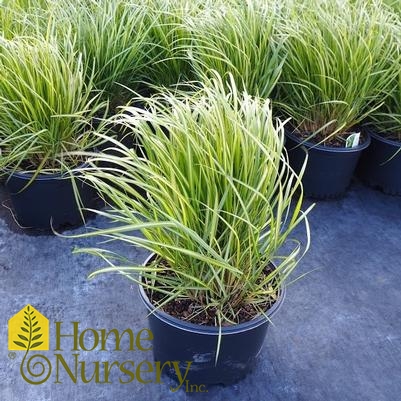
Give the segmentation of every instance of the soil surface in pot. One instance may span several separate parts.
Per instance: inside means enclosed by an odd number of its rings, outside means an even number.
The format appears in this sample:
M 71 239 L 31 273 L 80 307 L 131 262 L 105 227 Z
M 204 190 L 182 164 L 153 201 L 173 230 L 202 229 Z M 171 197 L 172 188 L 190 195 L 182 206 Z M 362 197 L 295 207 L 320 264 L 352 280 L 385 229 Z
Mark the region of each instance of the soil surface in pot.
M 294 129 L 291 133 L 297 137 L 302 141 L 306 141 L 312 144 L 318 144 L 322 146 L 332 147 L 337 148 L 344 148 L 346 139 L 349 135 L 355 132 L 360 132 L 360 138 L 359 145 L 363 144 L 367 139 L 367 135 L 362 132 L 358 129 L 351 131 L 344 132 L 326 139 L 326 135 L 322 134 L 317 134 L 312 138 L 310 138 L 311 132 L 301 131 Z
M 18 167 L 17 172 L 27 172 L 33 174 L 35 174 L 43 161 L 40 155 L 37 160 L 29 159 L 31 160 L 24 160 L 20 163 Z M 62 169 L 60 163 L 56 162 L 53 159 L 48 161 L 45 165 L 40 168 L 40 174 L 47 174 L 45 173 L 53 174 L 61 173 Z M 86 159 L 82 156 L 77 156 L 72 160 L 68 160 L 69 163 L 65 163 L 69 166 L 70 169 L 78 168 L 81 165 L 85 163 Z
M 206 308 L 197 300 L 187 298 L 173 299 L 158 308 L 171 316 L 181 320 L 196 324 L 208 326 L 218 326 L 217 317 L 217 309 L 213 307 Z M 273 293 L 270 298 L 256 307 L 255 305 L 242 303 L 235 308 L 237 319 L 236 324 L 244 323 L 251 320 L 261 313 L 260 311 L 268 311 L 278 299 L 277 293 Z M 167 296 L 163 293 L 144 287 L 145 292 L 152 304 L 156 306 L 160 305 Z M 164 270 L 157 274 L 165 277 L 172 277 L 176 274 L 170 270 L 167 262 L 163 261 L 159 263 L 163 265 Z M 265 277 L 271 273 L 275 268 L 271 265 L 267 265 L 263 272 Z M 164 289 L 160 282 L 156 281 L 154 286 Z M 230 324 L 222 322 L 222 326 L 229 326 Z

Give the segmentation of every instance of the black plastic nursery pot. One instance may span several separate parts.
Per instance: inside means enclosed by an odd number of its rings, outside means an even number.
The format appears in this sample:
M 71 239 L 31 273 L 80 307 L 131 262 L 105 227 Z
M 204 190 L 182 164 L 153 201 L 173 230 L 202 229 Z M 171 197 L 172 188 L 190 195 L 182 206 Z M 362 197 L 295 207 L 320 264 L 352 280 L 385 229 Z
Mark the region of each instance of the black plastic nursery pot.
M 357 175 L 362 181 L 371 187 L 379 189 L 388 194 L 395 195 L 401 195 L 401 142 L 387 139 L 380 135 L 370 132 L 371 138 L 371 145 L 363 152 L 357 168 Z
M 26 228 L 43 229 L 60 229 L 80 225 L 84 223 L 83 217 L 88 217 L 89 213 L 86 211 L 82 211 L 82 216 L 75 197 L 72 179 L 70 174 L 40 174 L 29 184 L 33 173 L 15 172 L 8 176 L 5 182 L 5 188 L 9 193 L 15 217 L 20 225 Z M 74 182 L 79 194 L 81 204 L 85 208 L 93 208 L 98 198 L 95 189 L 78 177 L 74 177 Z
M 282 304 L 285 296 L 285 287 L 280 290 L 279 298 L 272 307 L 267 311 L 266 316 L 259 316 L 250 321 L 232 326 L 222 327 L 221 332 L 221 338 L 219 354 L 216 363 L 216 358 L 219 336 L 219 327 L 205 326 L 191 323 L 175 318 L 160 310 L 156 310 L 149 300 L 143 288 L 140 285 L 140 295 L 146 307 L 150 313 L 148 317 L 150 330 L 153 334 L 153 352 L 155 361 L 160 362 L 161 366 L 166 363 L 168 367 L 162 371 L 179 383 L 180 379 L 172 362 L 177 360 L 182 378 L 188 368 L 185 382 L 190 385 L 222 384 L 226 385 L 234 383 L 242 379 L 254 368 L 258 356 L 263 346 L 270 319 Z M 147 264 L 153 255 L 144 263 Z
M 370 137 L 367 135 L 363 143 L 353 148 L 330 147 L 321 145 L 317 145 L 307 141 L 303 142 L 302 139 L 287 130 L 286 135 L 286 142 L 285 146 L 288 152 L 290 165 L 296 173 L 300 172 L 306 156 L 305 149 L 308 153 L 308 162 L 302 180 L 305 196 L 318 199 L 327 199 L 340 197 L 345 193 L 350 183 L 358 162 L 363 150 L 367 148 L 370 144 Z

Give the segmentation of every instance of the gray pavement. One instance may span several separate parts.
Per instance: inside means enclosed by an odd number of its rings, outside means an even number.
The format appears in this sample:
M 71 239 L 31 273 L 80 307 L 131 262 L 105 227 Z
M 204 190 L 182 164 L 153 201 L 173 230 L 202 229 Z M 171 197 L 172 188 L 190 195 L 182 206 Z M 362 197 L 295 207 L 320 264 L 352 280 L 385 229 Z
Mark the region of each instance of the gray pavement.
M 18 229 L 4 207 L 0 215 L 0 401 L 66 401 L 187 400 L 296 401 L 395 401 L 401 399 L 401 198 L 389 196 L 354 183 L 345 197 L 337 201 L 318 202 L 310 217 L 312 236 L 311 250 L 299 266 L 298 273 L 312 272 L 288 287 L 286 300 L 270 328 L 255 371 L 238 384 L 230 386 L 210 386 L 202 392 L 170 391 L 176 384 L 163 377 L 161 383 L 140 383 L 136 377 L 129 383 L 120 383 L 128 378 L 117 368 L 126 362 L 125 367 L 137 366 L 144 361 L 152 361 L 151 351 L 127 350 L 129 343 L 124 340 L 121 344 L 122 351 L 116 351 L 112 340 L 107 342 L 106 350 L 71 350 L 74 346 L 72 337 L 63 337 L 61 341 L 62 352 L 55 349 L 55 322 L 61 322 L 62 334 L 73 334 L 73 322 L 79 322 L 78 331 L 83 334 L 84 348 L 89 349 L 97 336 L 92 330 L 131 329 L 135 334 L 147 327 L 146 313 L 135 286 L 119 275 L 102 276 L 88 282 L 87 275 L 102 264 L 96 257 L 85 255 L 71 255 L 74 246 L 96 246 L 98 239 L 69 239 L 44 235 L 29 235 Z M 46 356 L 53 367 L 49 379 L 40 385 L 27 384 L 19 373 L 24 351 L 9 352 L 7 341 L 7 320 L 28 304 L 30 304 L 50 320 L 50 351 L 31 351 L 31 355 L 40 354 Z M 123 253 L 138 263 L 143 262 L 148 253 L 119 243 L 107 244 L 112 249 Z M 98 382 L 84 384 L 80 374 L 83 370 L 87 381 L 93 375 L 97 361 L 100 365 Z M 100 217 L 87 222 L 91 227 L 105 227 L 110 224 Z M 104 372 L 105 362 L 115 363 L 105 381 Z M 155 375 L 150 373 L 141 377 L 155 382 Z M 68 235 L 83 232 L 84 228 L 68 231 Z M 0 201 L 6 201 L 0 189 Z M 38 364 L 33 373 L 40 371 Z

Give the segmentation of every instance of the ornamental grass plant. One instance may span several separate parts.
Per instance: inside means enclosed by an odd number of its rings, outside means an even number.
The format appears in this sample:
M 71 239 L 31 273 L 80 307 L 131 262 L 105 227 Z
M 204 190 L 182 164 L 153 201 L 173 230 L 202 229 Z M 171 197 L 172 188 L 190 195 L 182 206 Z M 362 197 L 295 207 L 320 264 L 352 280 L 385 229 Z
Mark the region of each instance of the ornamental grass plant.
M 286 58 L 278 88 L 277 100 L 283 114 L 292 117 L 292 123 L 301 131 L 307 133 L 309 138 L 324 144 L 341 141 L 346 133 L 380 106 L 384 96 L 391 87 L 398 73 L 399 58 L 396 17 L 379 2 L 345 1 L 320 2 L 313 0 L 308 3 L 309 7 L 300 6 L 291 22 L 280 27 L 288 36 L 285 42 Z
M 109 154 L 93 154 L 84 177 L 110 202 L 109 208 L 96 212 L 115 223 L 111 228 L 100 229 L 77 236 L 100 236 L 112 241 L 120 241 L 147 249 L 156 255 L 155 261 L 145 267 L 136 265 L 125 257 L 101 248 L 80 249 L 76 251 L 99 256 L 107 265 L 89 277 L 108 272 L 121 273 L 144 286 L 153 294 L 157 294 L 156 307 L 162 308 L 170 302 L 190 299 L 194 305 L 193 312 L 185 318 L 190 321 L 200 314 L 211 317 L 215 326 L 237 324 L 242 307 L 250 307 L 257 313 L 263 313 L 276 300 L 279 288 L 284 284 L 309 246 L 308 208 L 304 213 L 301 209 L 303 200 L 301 178 L 289 167 L 284 144 L 283 122 L 273 120 L 270 100 L 253 97 L 238 89 L 232 76 L 226 82 L 218 75 L 193 93 L 164 92 L 155 97 L 140 100 L 147 103 L 146 109 L 128 107 L 116 118 L 140 138 L 146 158 L 138 156 L 135 151 L 115 141 L 114 157 Z M 303 242 L 290 237 L 298 225 L 304 225 L 306 232 Z M 113 165 L 106 169 L 98 169 L 98 165 L 105 162 Z
M 140 2 L 131 2 L 127 0 L 116 0 L 112 1 L 106 0 L 94 1 L 79 0 L 72 2 L 62 2 L 57 12 L 57 16 L 64 22 L 60 29 L 60 37 L 65 30 L 71 30 L 71 36 L 76 38 L 75 43 L 76 51 L 82 53 L 83 63 L 86 68 L 86 79 L 96 89 L 103 92 L 103 97 L 119 105 L 125 104 L 128 99 L 124 98 L 125 87 L 135 90 L 140 89 L 144 78 L 145 66 L 150 62 L 149 55 L 149 32 L 154 22 L 149 20 L 147 7 Z
M 216 71 L 223 77 L 229 74 L 233 76 L 237 86 L 241 90 L 246 90 L 249 94 L 266 98 L 270 95 L 280 75 L 285 56 L 283 49 L 284 37 L 276 29 L 278 20 L 280 16 L 278 3 L 259 0 L 257 1 L 226 4 L 210 8 L 204 12 L 199 23 L 192 26 L 192 47 L 190 53 L 193 63 L 193 67 L 199 79 L 204 79 Z
M 50 15 L 50 9 L 52 9 L 52 5 L 46 0 L 18 0 L 14 1 L 4 0 L 0 2 L 0 35 L 8 39 L 12 39 L 19 36 L 45 35 L 51 20 Z
M 147 17 L 151 26 L 149 33 L 149 42 L 150 50 L 148 54 L 149 62 L 146 67 L 145 80 L 149 85 L 160 87 L 164 86 L 167 87 L 186 81 L 193 79 L 193 73 L 191 65 L 186 54 L 191 42 L 190 32 L 186 23 L 187 20 L 196 21 L 199 14 L 204 7 L 212 7 L 212 2 L 198 0 L 194 1 L 182 0 L 149 0 L 146 2 L 147 12 Z
M 384 105 L 372 113 L 366 123 L 366 125 L 382 136 L 392 140 L 395 140 L 401 142 L 401 62 L 399 65 L 399 73 L 397 78 L 384 101 Z
M 62 172 L 81 163 L 82 158 L 68 154 L 69 152 L 93 148 L 100 140 L 92 134 L 92 119 L 94 115 L 105 109 L 105 104 L 100 103 L 97 96 L 93 95 L 92 86 L 85 82 L 86 70 L 81 56 L 73 51 L 61 51 L 57 44 L 44 39 L 21 37 L 10 40 L 0 37 L 1 48 L 0 55 L 0 146 L 1 153 L 0 168 L 4 171 L 29 171 L 47 173 Z

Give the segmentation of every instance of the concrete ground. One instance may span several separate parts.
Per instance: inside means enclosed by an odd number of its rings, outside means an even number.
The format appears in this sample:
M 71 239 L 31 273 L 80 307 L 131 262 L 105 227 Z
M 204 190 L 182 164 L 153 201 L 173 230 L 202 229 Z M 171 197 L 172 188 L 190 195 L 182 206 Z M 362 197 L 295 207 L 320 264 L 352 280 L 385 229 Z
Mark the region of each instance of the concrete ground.
M 136 378 L 126 385 L 118 381 L 128 379 L 114 366 L 107 380 L 111 383 L 84 383 L 79 374 L 74 384 L 76 360 L 78 372 L 85 370 L 86 380 L 90 379 L 97 362 L 132 361 L 136 366 L 144 360 L 152 361 L 151 351 L 114 351 L 112 341 L 108 351 L 71 350 L 74 346 L 72 337 L 62 337 L 61 352 L 55 352 L 55 322 L 61 322 L 62 334 L 73 334 L 73 322 L 78 322 L 79 334 L 90 327 L 94 330 L 131 329 L 136 333 L 147 327 L 146 312 L 139 298 L 136 287 L 119 275 L 102 276 L 87 282 L 87 275 L 101 265 L 97 258 L 82 254 L 73 256 L 70 251 L 77 246 L 95 246 L 97 239 L 68 239 L 52 236 L 33 236 L 22 232 L 12 221 L 7 210 L 3 208 L 0 217 L 0 401 L 42 401 L 187 400 L 296 401 L 394 401 L 401 398 L 401 198 L 389 196 L 354 183 L 342 200 L 318 202 L 310 217 L 312 236 L 311 250 L 301 263 L 297 272 L 315 271 L 288 287 L 286 300 L 270 328 L 255 371 L 236 385 L 202 387 L 203 392 L 186 392 L 184 388 L 172 393 L 169 387 L 177 385 L 163 377 L 163 383 L 140 383 Z M 41 354 L 53 365 L 49 379 L 41 385 L 30 385 L 21 378 L 20 367 L 24 351 L 9 352 L 7 344 L 7 320 L 29 303 L 50 320 L 50 351 L 31 351 L 30 355 Z M 139 263 L 145 260 L 146 252 L 115 243 L 108 246 L 123 253 Z M 87 330 L 84 334 L 84 347 L 90 348 L 96 334 Z M 101 218 L 89 221 L 89 226 L 104 227 L 109 224 Z M 68 232 L 73 234 L 85 231 L 81 228 Z M 32 372 L 40 372 L 41 365 L 36 365 Z M 54 355 L 61 354 L 65 365 Z M 106 381 L 101 371 L 98 381 Z

